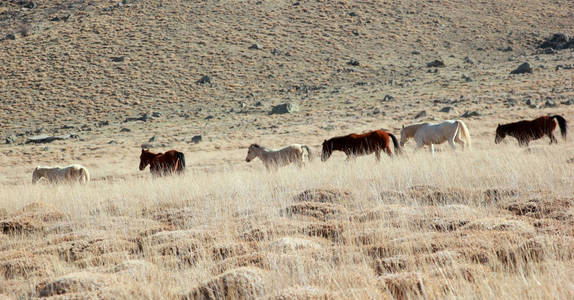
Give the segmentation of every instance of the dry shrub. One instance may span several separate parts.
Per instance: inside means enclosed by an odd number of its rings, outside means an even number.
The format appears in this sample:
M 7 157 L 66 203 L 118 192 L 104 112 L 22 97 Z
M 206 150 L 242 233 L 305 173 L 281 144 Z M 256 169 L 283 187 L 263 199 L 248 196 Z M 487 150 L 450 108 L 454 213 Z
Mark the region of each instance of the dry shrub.
M 330 240 L 334 242 L 344 242 L 345 240 L 343 234 L 345 226 L 345 223 L 335 222 L 332 223 L 328 222 L 318 222 L 314 223 L 310 223 L 306 224 L 300 229 L 300 233 L 302 233 L 314 237 L 321 237 Z
M 519 220 L 512 220 L 496 218 L 485 218 L 483 219 L 473 220 L 464 227 L 465 230 L 483 230 L 502 231 L 506 231 L 518 233 L 528 233 L 533 234 L 535 231 L 532 225 Z
M 346 209 L 342 206 L 337 204 L 330 203 L 310 202 L 300 202 L 289 206 L 284 210 L 284 215 L 291 217 L 295 215 L 308 216 L 312 217 L 319 220 L 324 221 L 331 219 L 339 218 L 346 213 Z
M 458 252 L 447 250 L 437 252 L 428 254 L 418 255 L 414 257 L 415 264 L 420 266 L 425 265 L 430 265 L 442 267 L 454 265 L 458 259 L 461 255 Z
M 110 281 L 110 277 L 99 273 L 80 272 L 66 275 L 53 280 L 43 282 L 36 285 L 36 291 L 39 297 L 46 297 L 71 293 L 86 292 L 98 290 L 102 289 L 109 285 Z
M 153 256 L 159 255 L 163 258 L 159 260 L 171 261 L 170 266 L 174 264 L 179 267 L 185 267 L 194 265 L 200 257 L 199 250 L 200 245 L 194 240 L 178 240 L 174 241 L 169 241 L 160 244 L 154 245 L 149 248 L 144 248 L 144 253 Z
M 256 225 L 252 225 L 253 228 L 249 229 L 244 232 L 240 234 L 240 238 L 245 241 L 261 241 L 270 240 L 277 236 L 281 236 L 292 235 L 300 232 L 302 227 L 304 223 L 288 218 L 274 218 L 276 219 L 266 221 Z
M 516 202 L 505 206 L 504 208 L 517 215 L 522 216 L 527 216 L 535 218 L 550 218 L 560 220 L 567 220 L 572 219 L 572 213 L 568 210 L 571 208 L 573 199 L 559 199 L 555 198 L 547 200 L 537 199 L 532 199 L 526 202 Z
M 436 231 L 443 232 L 449 232 L 457 230 L 463 227 L 469 223 L 471 221 L 464 219 L 457 219 L 439 218 L 435 218 L 435 219 L 429 222 L 428 227 L 429 228 Z
M 234 269 L 242 267 L 256 267 L 262 269 L 269 269 L 269 265 L 266 253 L 259 252 L 238 256 L 233 257 L 226 259 L 221 262 L 216 264 L 212 269 L 212 273 L 218 274 Z
M 224 260 L 231 257 L 235 256 L 239 256 L 258 251 L 258 247 L 256 243 L 252 242 L 246 243 L 232 243 L 220 244 L 216 245 L 211 248 L 211 255 L 214 260 Z
M 174 241 L 187 239 L 188 240 L 194 240 L 198 243 L 205 244 L 210 244 L 214 242 L 217 237 L 216 232 L 208 230 L 196 229 L 189 229 L 187 230 L 181 230 L 165 231 L 157 232 L 149 236 L 144 238 L 142 241 L 143 244 L 156 245 Z
M 110 238 L 97 238 L 85 240 L 78 240 L 57 245 L 43 250 L 42 252 L 48 252 L 57 251 L 61 259 L 67 262 L 74 262 L 81 261 L 86 259 L 91 260 L 95 257 L 99 257 L 103 255 L 110 254 L 115 257 L 117 253 L 135 253 L 139 251 L 138 245 L 134 242 L 112 237 Z
M 379 196 L 381 200 L 385 203 L 406 203 L 410 199 L 410 195 L 407 193 L 400 191 L 391 190 L 387 190 L 379 193 Z M 378 199 L 372 199 L 375 200 L 380 200 Z
M 10 279 L 21 278 L 26 279 L 32 277 L 45 277 L 54 275 L 54 270 L 58 260 L 55 256 L 38 255 L 40 256 L 28 256 L 7 260 L 0 262 L 0 276 L 2 276 L 6 279 Z
M 319 287 L 311 286 L 295 286 L 282 290 L 267 297 L 264 299 L 271 300 L 315 300 L 334 299 L 338 299 L 333 293 Z
M 4 234 L 15 234 L 39 232 L 43 231 L 50 225 L 62 221 L 68 217 L 65 214 L 50 206 L 43 203 L 36 202 L 27 205 L 18 212 L 9 216 L 0 222 L 0 228 Z
M 276 249 L 282 252 L 285 252 L 308 249 L 317 250 L 322 248 L 321 244 L 315 241 L 308 239 L 293 237 L 283 237 L 276 240 L 271 243 L 271 248 Z
M 112 252 L 99 255 L 89 256 L 85 258 L 74 261 L 74 265 L 82 269 L 86 268 L 95 267 L 115 265 L 129 258 L 133 255 L 126 251 L 121 251 L 119 252 Z
M 423 297 L 426 295 L 425 288 L 423 281 L 420 274 L 408 272 L 409 273 L 404 273 L 388 274 L 382 277 L 381 279 L 385 286 L 386 291 L 388 291 L 394 298 L 399 299 L 409 299 L 413 297 Z
M 245 299 L 259 297 L 265 293 L 265 284 L 264 280 L 265 276 L 265 271 L 254 267 L 241 267 L 243 268 L 234 269 L 217 276 L 199 286 L 190 292 L 180 297 L 183 299 Z
M 483 194 L 484 194 L 486 204 L 487 203 L 492 203 L 499 202 L 504 199 L 519 195 L 518 191 L 511 189 L 506 189 L 494 188 L 492 189 L 488 189 L 484 190 Z
M 385 206 L 373 209 L 366 212 L 360 212 L 353 215 L 348 219 L 353 222 L 358 222 L 362 223 L 367 222 L 379 220 L 386 220 L 396 218 L 400 216 L 399 212 L 400 208 L 392 206 Z
M 542 262 L 545 258 L 545 245 L 539 240 L 533 238 L 522 243 L 521 244 L 503 247 L 499 247 L 496 251 L 496 256 L 506 269 L 515 270 L 517 267 L 526 266 L 529 264 Z
M 442 205 L 458 203 L 467 203 L 476 201 L 478 194 L 476 191 L 462 188 L 441 188 L 425 185 L 409 187 L 409 195 L 417 202 L 429 205 Z
M 156 220 L 164 224 L 178 228 L 185 228 L 189 227 L 188 224 L 199 216 L 201 212 L 198 212 L 195 208 L 189 207 L 182 208 L 177 208 L 160 210 L 156 212 L 150 212 L 149 215 L 153 220 Z
M 348 202 L 352 201 L 352 193 L 349 191 L 338 189 L 323 189 L 319 188 L 317 189 L 312 189 L 306 190 L 299 194 L 293 197 L 295 202 L 314 202 L 327 203 L 344 202 Z
M 108 270 L 109 273 L 126 274 L 144 273 L 154 268 L 154 264 L 143 260 L 125 260 Z
M 373 264 L 373 268 L 377 275 L 383 275 L 389 273 L 396 273 L 401 272 L 405 270 L 409 267 L 410 263 L 408 258 L 405 254 L 391 257 L 379 259 L 379 258 L 374 259 Z
M 287 218 L 277 218 L 273 220 L 259 224 L 255 227 L 244 232 L 239 235 L 240 238 L 245 241 L 267 241 L 275 239 L 276 237 L 298 235 L 302 234 L 314 237 L 322 237 L 334 241 L 341 241 L 345 240 L 343 233 L 347 223 L 339 221 L 330 221 L 326 222 L 314 221 L 308 222 Z
M 570 236 L 574 236 L 574 220 L 563 221 L 559 221 L 554 219 L 538 219 L 533 222 L 533 225 L 536 229 L 538 233 L 552 235 L 563 236 L 565 235 Z

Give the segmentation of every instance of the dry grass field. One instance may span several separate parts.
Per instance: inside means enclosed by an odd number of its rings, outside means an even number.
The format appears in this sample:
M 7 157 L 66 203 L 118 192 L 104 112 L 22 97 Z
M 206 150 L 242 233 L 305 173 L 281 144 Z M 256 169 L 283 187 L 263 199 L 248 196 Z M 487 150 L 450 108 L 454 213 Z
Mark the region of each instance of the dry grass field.
M 0 298 L 99 299 L 414 299 L 419 298 L 574 299 L 574 145 L 570 136 L 551 146 L 547 137 L 521 149 L 512 137 L 495 146 L 493 133 L 498 123 L 558 114 L 574 123 L 574 49 L 544 50 L 537 46 L 556 32 L 574 36 L 574 3 L 568 0 L 438 1 L 237 1 L 40 0 L 0 1 Z M 414 142 L 407 142 L 404 155 L 376 162 L 373 155 L 347 162 L 340 152 L 324 163 L 318 159 L 322 140 L 338 135 L 383 128 L 399 136 L 401 125 L 461 118 L 468 125 L 473 141 L 473 151 L 453 151 L 441 144 L 433 157 L 428 151 L 413 152 Z M 292 143 L 310 144 L 316 158 L 301 169 L 292 166 L 268 173 L 260 161 L 244 162 L 251 142 L 277 148 Z M 142 143 L 158 152 L 174 149 L 185 152 L 187 168 L 184 176 L 155 179 L 137 169 Z M 36 165 L 66 165 L 74 163 L 85 165 L 93 178 L 88 185 L 31 184 L 33 170 Z M 29 137 L 40 135 L 75 134 L 77 138 L 44 144 L 26 143 Z M 297 103 L 300 111 L 288 114 L 269 114 L 274 104 Z M 523 62 L 530 62 L 532 73 L 516 75 L 508 74 Z M 445 67 L 427 67 L 427 63 L 439 59 Z M 198 144 L 191 140 L 196 134 L 203 137 Z M 198 82 L 206 74 L 211 82 Z

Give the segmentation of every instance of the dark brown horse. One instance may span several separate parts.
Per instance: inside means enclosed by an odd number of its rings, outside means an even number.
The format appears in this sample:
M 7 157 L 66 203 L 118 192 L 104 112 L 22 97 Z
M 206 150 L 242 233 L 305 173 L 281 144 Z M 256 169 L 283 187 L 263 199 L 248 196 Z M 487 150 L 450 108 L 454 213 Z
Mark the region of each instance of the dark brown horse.
M 185 163 L 184 154 L 180 152 L 173 150 L 168 151 L 164 153 L 153 153 L 148 150 L 142 149 L 140 157 L 140 162 L 139 169 L 144 170 L 149 163 L 152 175 L 160 176 L 169 175 L 175 173 L 179 174 L 183 173 L 185 167 Z
M 347 156 L 347 160 L 355 156 L 368 155 L 374 152 L 378 161 L 380 158 L 380 152 L 383 151 L 392 156 L 390 144 L 392 139 L 396 155 L 401 153 L 398 141 L 394 135 L 381 130 L 373 131 L 361 134 L 352 134 L 344 136 L 336 137 L 324 141 L 322 147 L 322 155 L 321 160 L 326 161 L 331 155 L 333 151 L 343 151 Z
M 498 144 L 508 135 L 517 139 L 520 146 L 528 146 L 530 141 L 539 139 L 546 135 L 550 138 L 550 144 L 557 143 L 557 140 L 553 133 L 558 123 L 562 136 L 565 140 L 567 133 L 567 121 L 561 116 L 555 115 L 553 116 L 545 116 L 529 121 L 522 121 L 501 125 L 499 124 L 496 130 L 495 144 Z

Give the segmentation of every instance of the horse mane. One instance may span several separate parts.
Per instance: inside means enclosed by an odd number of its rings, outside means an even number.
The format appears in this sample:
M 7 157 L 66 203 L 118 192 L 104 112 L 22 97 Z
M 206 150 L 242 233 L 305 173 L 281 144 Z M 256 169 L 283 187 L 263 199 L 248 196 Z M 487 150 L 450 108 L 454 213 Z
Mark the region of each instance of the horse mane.
M 249 146 L 251 147 L 258 148 L 262 148 L 261 147 L 259 144 L 255 143 L 254 143 Z

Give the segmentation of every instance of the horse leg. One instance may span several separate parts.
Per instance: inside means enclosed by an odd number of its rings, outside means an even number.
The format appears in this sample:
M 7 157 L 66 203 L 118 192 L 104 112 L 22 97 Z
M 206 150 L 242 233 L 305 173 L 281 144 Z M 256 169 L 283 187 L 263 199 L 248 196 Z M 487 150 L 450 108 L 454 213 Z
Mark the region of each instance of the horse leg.
M 434 144 L 430 144 L 430 150 L 432 155 L 434 156 L 435 153 L 434 148 Z
M 448 141 L 453 151 L 457 150 L 456 149 L 455 143 L 455 139 L 454 136 L 451 140 L 450 138 L 449 141 Z
M 380 150 L 377 150 L 376 152 L 375 150 L 375 154 L 377 162 L 379 162 L 381 158 L 381 155 Z
M 392 155 L 392 151 L 390 145 L 387 145 L 385 149 L 384 150 L 388 155 L 388 156 L 392 157 L 393 153 Z
M 557 143 L 558 143 L 556 138 L 552 132 L 551 131 L 548 135 L 550 139 L 550 144 Z
M 424 146 L 424 144 L 422 143 L 417 142 L 417 144 L 415 148 L 415 151 L 422 149 Z

